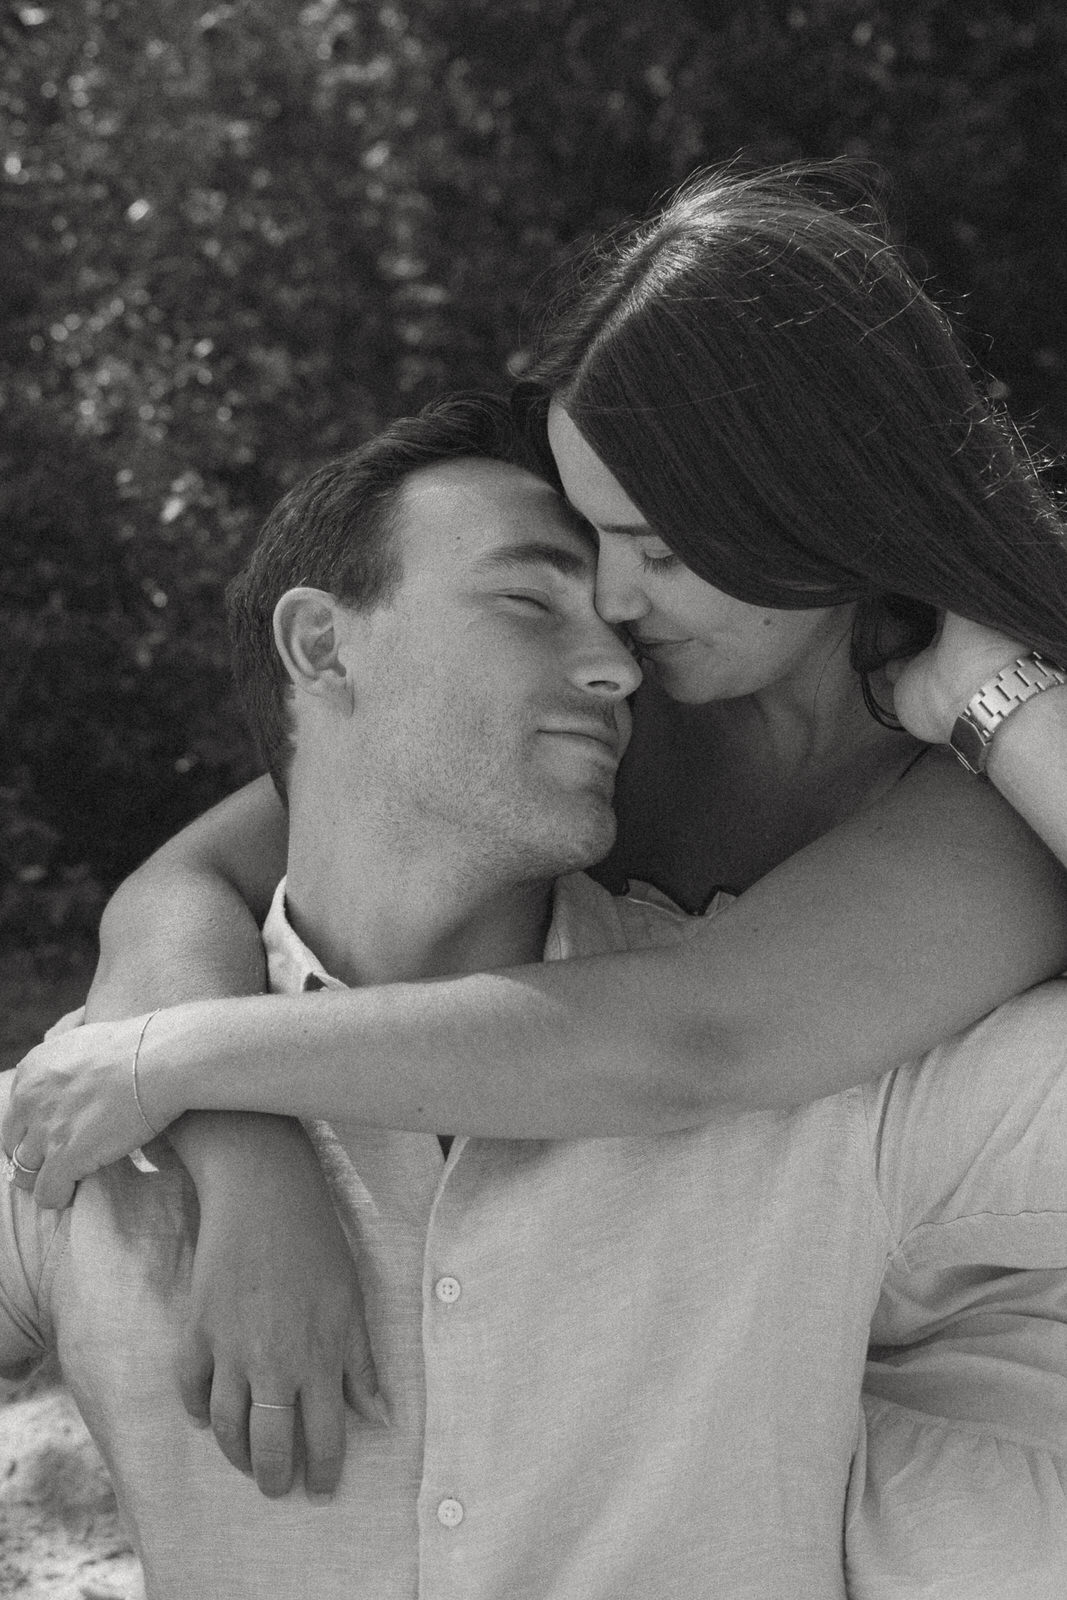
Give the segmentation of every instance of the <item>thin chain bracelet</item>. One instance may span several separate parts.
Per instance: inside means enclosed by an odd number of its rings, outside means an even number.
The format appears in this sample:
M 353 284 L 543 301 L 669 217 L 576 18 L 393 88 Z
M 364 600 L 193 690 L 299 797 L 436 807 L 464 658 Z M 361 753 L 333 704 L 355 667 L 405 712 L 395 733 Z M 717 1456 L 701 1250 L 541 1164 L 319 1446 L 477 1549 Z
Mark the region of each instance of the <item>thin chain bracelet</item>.
M 159 1138 L 159 1132 L 153 1128 L 145 1115 L 138 1088 L 137 1072 L 139 1056 L 148 1025 L 159 1012 L 160 1007 L 148 1014 L 141 1026 L 133 1056 L 132 1065 L 132 1083 L 135 1102 L 141 1119 L 151 1138 Z

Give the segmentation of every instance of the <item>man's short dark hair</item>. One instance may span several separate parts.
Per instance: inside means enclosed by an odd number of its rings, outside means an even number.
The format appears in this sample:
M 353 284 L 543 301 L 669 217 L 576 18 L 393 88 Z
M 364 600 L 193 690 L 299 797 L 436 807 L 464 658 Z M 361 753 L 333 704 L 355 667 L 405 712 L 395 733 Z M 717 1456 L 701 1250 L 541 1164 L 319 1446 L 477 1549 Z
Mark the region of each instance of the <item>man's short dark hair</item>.
M 491 394 L 469 393 L 434 402 L 415 415 L 396 420 L 360 448 L 321 467 L 286 494 L 267 519 L 247 564 L 228 586 L 226 599 L 234 676 L 261 757 L 283 799 L 293 750 L 290 711 L 291 685 L 275 646 L 272 621 L 276 603 L 288 589 L 300 586 L 320 587 L 354 610 L 367 610 L 389 601 L 403 576 L 398 510 L 400 492 L 408 477 L 419 469 L 457 458 L 486 458 L 524 465 L 507 401 Z

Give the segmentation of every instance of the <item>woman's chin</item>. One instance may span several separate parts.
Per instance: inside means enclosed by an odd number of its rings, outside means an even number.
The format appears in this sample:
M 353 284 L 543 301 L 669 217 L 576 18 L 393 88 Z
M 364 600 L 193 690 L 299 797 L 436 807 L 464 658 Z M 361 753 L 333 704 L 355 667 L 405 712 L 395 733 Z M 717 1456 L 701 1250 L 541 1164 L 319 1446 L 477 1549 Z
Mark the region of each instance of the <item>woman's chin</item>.
M 642 668 L 646 679 L 668 698 L 680 704 L 702 704 L 720 697 L 706 681 L 700 681 L 693 674 L 668 663 L 642 660 Z

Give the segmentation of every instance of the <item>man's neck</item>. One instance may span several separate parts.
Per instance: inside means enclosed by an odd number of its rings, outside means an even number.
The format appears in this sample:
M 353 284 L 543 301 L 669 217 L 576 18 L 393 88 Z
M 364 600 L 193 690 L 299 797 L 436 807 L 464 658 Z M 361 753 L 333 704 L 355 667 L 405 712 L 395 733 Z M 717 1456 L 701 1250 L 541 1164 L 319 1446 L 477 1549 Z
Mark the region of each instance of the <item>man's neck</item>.
M 304 838 L 294 829 L 290 842 L 286 901 L 288 917 L 294 929 L 330 975 L 352 985 L 424 980 L 541 960 L 551 910 L 552 884 L 547 881 L 502 885 L 475 881 L 471 870 L 441 857 L 396 860 L 367 849 L 350 852 L 342 863 L 337 850 Z

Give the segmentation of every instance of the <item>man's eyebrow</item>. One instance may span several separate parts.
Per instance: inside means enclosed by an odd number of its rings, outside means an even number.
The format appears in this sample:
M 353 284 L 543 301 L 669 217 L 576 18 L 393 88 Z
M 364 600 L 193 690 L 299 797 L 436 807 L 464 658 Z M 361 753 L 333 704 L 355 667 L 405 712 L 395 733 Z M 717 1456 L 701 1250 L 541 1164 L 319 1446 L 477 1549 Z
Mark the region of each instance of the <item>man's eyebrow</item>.
M 585 577 L 592 571 L 594 566 L 593 551 L 583 554 L 550 542 L 532 540 L 499 546 L 480 557 L 474 564 L 475 571 L 491 571 L 503 568 L 550 566 L 566 577 Z

